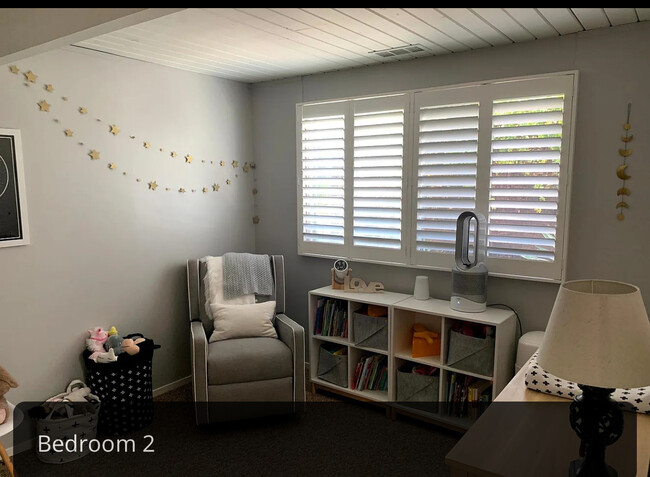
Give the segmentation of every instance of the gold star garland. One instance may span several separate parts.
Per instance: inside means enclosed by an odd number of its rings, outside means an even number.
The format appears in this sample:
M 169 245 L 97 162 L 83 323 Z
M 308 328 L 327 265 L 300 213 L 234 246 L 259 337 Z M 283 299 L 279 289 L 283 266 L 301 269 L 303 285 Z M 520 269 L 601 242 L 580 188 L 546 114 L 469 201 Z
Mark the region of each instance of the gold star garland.
M 38 76 L 30 70 L 23 74 L 27 86 L 31 83 L 36 83 Z M 42 100 L 37 103 L 39 107 L 39 111 L 46 112 L 50 112 L 51 105 L 46 100 Z M 95 149 L 91 149 L 87 154 L 93 160 L 100 160 L 100 152 Z M 112 123 L 109 127 L 109 133 L 117 136 L 120 131 L 119 127 Z M 12 74 L 19 75 L 20 69 L 15 65 L 9 65 L 9 70 Z M 242 171 L 247 173 L 249 169 L 255 167 L 253 163 L 245 162 Z M 194 159 L 190 153 L 184 156 L 185 164 L 192 164 Z M 52 93 L 54 90 L 53 84 L 44 84 L 43 88 L 48 92 Z M 77 110 L 82 115 L 88 115 L 87 107 L 79 106 Z M 155 191 L 158 186 L 156 180 L 148 183 L 149 189 Z M 63 130 L 65 136 L 71 138 L 74 134 L 72 130 L 68 128 Z M 115 170 L 118 166 L 114 163 L 108 163 L 108 170 Z M 239 167 L 239 161 L 233 160 L 231 164 L 234 170 Z M 212 189 L 215 193 L 219 191 L 220 186 L 216 183 L 212 185 Z M 148 141 L 143 141 L 143 147 L 148 149 L 152 144 Z M 174 158 L 178 156 L 177 151 L 172 151 L 170 155 Z M 61 96 L 61 101 L 68 102 L 68 96 Z M 205 193 L 209 191 L 209 187 L 203 187 L 201 190 Z M 180 193 L 185 193 L 186 189 L 182 187 L 178 189 Z M 221 160 L 218 164 L 222 167 L 225 166 L 225 161 Z M 227 179 L 225 184 L 230 185 L 232 180 Z M 135 135 L 129 135 L 130 139 L 135 139 Z M 96 122 L 102 122 L 102 119 L 96 118 Z M 77 143 L 81 146 L 85 145 L 82 141 Z M 164 148 L 160 146 L 159 151 L 164 152 Z M 200 160 L 201 163 L 206 164 L 207 160 Z M 141 182 L 141 178 L 137 178 L 135 182 Z M 126 176 L 128 172 L 125 171 L 121 173 Z M 55 118 L 54 122 L 59 123 L 59 120 Z M 165 190 L 172 190 L 166 186 Z M 198 189 L 191 189 L 195 193 Z M 210 164 L 215 164 L 211 159 Z M 238 177 L 237 173 L 234 177 Z

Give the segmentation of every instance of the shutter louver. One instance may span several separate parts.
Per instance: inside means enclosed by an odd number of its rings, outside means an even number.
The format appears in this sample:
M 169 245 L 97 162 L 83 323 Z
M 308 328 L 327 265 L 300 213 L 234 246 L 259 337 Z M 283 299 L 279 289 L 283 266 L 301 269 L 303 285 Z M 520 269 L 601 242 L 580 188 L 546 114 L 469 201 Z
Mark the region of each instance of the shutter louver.
M 416 245 L 417 251 L 450 254 L 455 253 L 456 221 L 461 211 L 475 209 L 476 196 L 479 102 L 427 107 L 419 108 L 417 200 L 417 216 Z
M 398 250 L 402 249 L 402 183 L 403 167 L 404 109 L 366 112 L 354 112 L 354 123 L 353 242 L 355 246 Z
M 564 105 L 564 95 L 555 95 L 493 101 L 491 162 L 490 167 L 490 188 L 488 226 L 488 257 L 501 258 L 551 262 L 555 261 L 561 148 Z
M 310 118 L 304 118 L 302 122 L 302 221 L 303 241 L 308 242 L 335 244 L 344 244 L 344 199 L 345 121 L 344 114 Z

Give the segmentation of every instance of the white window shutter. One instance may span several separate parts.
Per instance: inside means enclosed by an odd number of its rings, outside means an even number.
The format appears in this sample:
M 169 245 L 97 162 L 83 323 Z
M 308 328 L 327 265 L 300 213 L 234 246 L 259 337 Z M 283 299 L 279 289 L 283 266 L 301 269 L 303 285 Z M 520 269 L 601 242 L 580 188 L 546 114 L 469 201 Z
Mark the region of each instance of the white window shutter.
M 456 235 L 456 221 L 462 211 L 476 209 L 479 114 L 480 104 L 468 90 L 458 92 L 426 93 L 416 94 L 414 144 L 413 214 L 414 236 L 412 240 L 412 263 L 449 269 L 453 267 Z
M 299 174 L 300 192 L 299 223 L 299 251 L 306 253 L 324 253 L 341 254 L 345 241 L 345 103 L 334 103 L 301 107 L 302 117 L 299 134 L 300 155 Z
M 398 95 L 387 97 L 366 99 L 353 101 L 353 155 L 352 252 L 355 256 L 383 261 L 392 261 L 405 262 L 405 242 L 403 234 L 403 219 L 405 198 L 404 189 L 405 122 L 407 109 L 407 95 Z
M 487 252 L 489 269 L 497 273 L 503 272 L 525 276 L 561 280 L 563 276 L 564 225 L 567 207 L 567 184 L 572 103 L 572 77 L 560 77 L 524 82 L 517 88 L 510 87 L 509 96 L 505 96 L 506 85 L 497 85 L 499 92 L 493 101 L 490 158 Z

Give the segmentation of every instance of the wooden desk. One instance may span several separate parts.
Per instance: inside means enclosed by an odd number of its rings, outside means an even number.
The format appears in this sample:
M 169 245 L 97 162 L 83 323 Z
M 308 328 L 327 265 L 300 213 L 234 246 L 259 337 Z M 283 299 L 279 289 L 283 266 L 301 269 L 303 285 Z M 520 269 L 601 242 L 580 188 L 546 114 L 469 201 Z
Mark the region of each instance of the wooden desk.
M 569 410 L 570 400 L 552 396 L 528 389 L 523 381 L 528 366 L 524 366 L 497 397 L 484 413 L 446 456 L 445 462 L 449 466 L 452 477 L 497 477 L 568 476 L 569 461 L 578 458 L 579 441 L 569 423 Z M 650 415 L 624 412 L 626 427 L 621 438 L 606 450 L 606 461 L 618 471 L 620 477 L 635 475 L 631 469 L 625 469 L 626 462 L 631 467 L 633 451 L 632 446 L 636 443 L 636 477 L 648 477 L 650 462 Z M 533 402 L 546 403 L 540 406 L 524 404 Z M 634 430 L 636 422 L 636 442 L 630 432 Z M 510 406 L 513 412 L 504 411 Z

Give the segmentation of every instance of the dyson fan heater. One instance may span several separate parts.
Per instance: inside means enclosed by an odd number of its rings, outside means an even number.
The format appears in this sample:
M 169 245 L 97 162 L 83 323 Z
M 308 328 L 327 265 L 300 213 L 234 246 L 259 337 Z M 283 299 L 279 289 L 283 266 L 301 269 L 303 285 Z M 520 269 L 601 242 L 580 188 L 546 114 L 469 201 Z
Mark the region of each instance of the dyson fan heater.
M 481 312 L 486 309 L 487 297 L 487 284 L 488 270 L 484 263 L 485 257 L 485 249 L 486 223 L 485 218 L 482 214 L 472 211 L 465 211 L 459 215 L 457 220 L 456 237 L 455 266 L 452 271 L 452 292 L 450 302 L 450 307 L 455 310 L 466 312 Z M 474 246 L 473 253 L 470 253 L 470 246 L 471 224 L 473 220 L 475 224 Z

